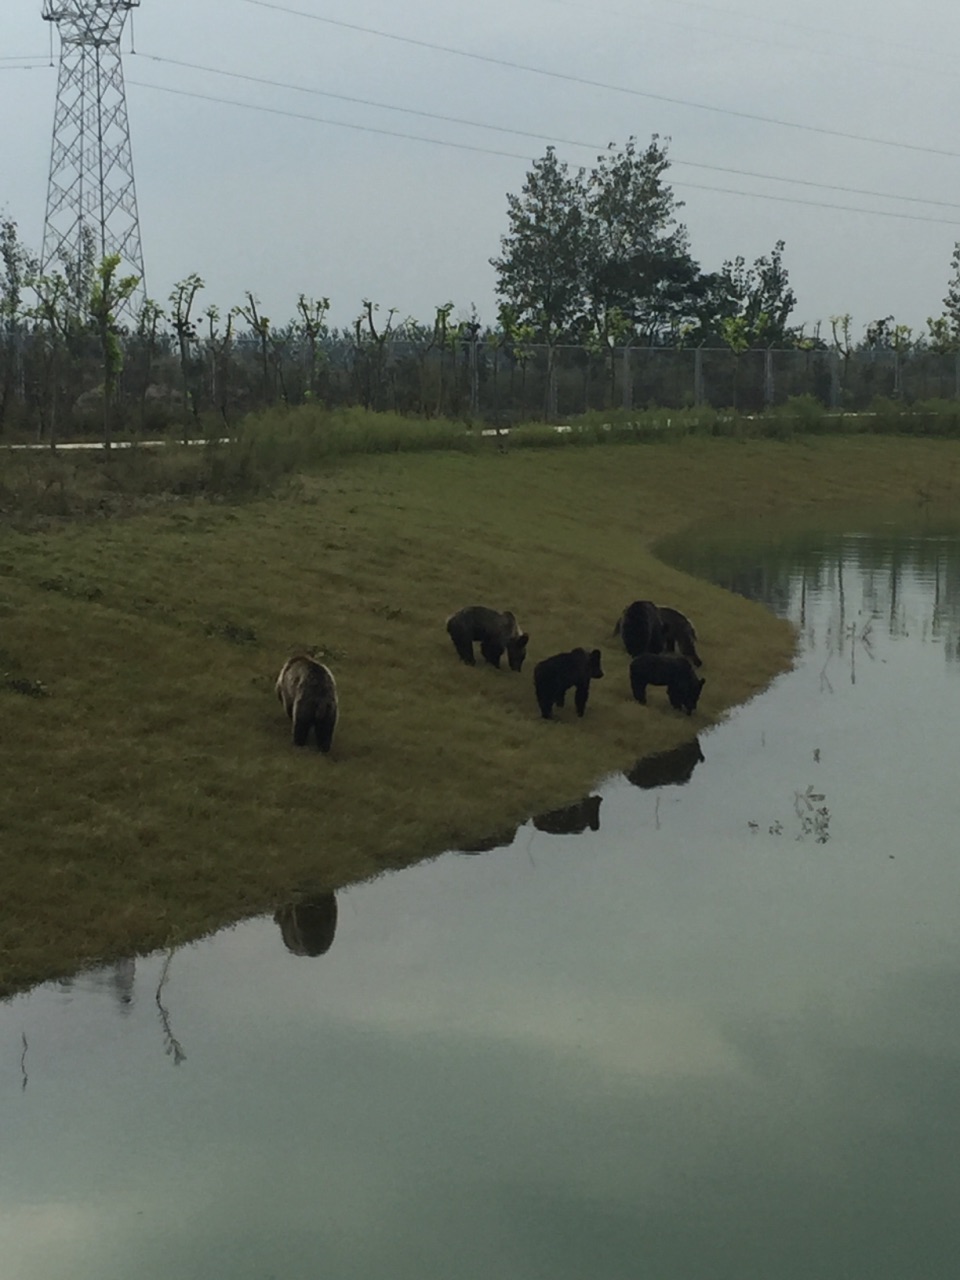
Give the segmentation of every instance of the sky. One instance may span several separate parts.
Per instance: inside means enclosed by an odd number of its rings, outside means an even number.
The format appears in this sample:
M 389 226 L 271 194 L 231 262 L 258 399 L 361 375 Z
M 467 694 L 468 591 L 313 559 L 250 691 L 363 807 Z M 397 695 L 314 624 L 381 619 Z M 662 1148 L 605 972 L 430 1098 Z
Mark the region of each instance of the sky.
M 452 302 L 456 318 L 476 310 L 484 324 L 496 321 L 496 273 L 490 264 L 508 227 L 507 193 L 519 194 L 532 163 L 552 144 L 571 168 L 590 167 L 608 144 L 669 138 L 667 180 L 680 202 L 693 256 L 705 271 L 741 254 L 750 263 L 784 240 L 784 259 L 798 302 L 792 320 L 829 337 L 831 316 L 850 313 L 855 339 L 875 319 L 890 315 L 919 334 L 943 309 L 954 245 L 960 238 L 960 68 L 960 7 L 945 0 L 840 0 L 789 4 L 782 0 L 493 0 L 469 5 L 429 0 L 282 0 L 141 0 L 124 25 L 122 50 L 147 293 L 164 306 L 175 284 L 195 271 L 206 283 L 200 304 L 225 310 L 252 295 L 275 324 L 295 318 L 297 297 L 330 298 L 330 323 L 350 326 L 368 298 L 386 313 L 431 323 L 437 307 Z M 42 240 L 60 50 L 57 26 L 42 19 L 42 0 L 4 0 L 0 41 L 0 215 L 16 220 L 24 245 L 39 252 Z M 96 0 L 60 0 L 90 8 Z

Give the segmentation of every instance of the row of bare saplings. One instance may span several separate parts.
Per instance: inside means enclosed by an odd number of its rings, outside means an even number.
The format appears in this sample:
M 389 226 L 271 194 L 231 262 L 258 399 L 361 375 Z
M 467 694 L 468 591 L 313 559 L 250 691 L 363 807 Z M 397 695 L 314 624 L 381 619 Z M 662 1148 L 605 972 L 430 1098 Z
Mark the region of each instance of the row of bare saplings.
M 240 334 L 230 343 L 198 340 L 183 349 L 171 335 L 120 334 L 122 361 L 111 405 L 105 405 L 103 361 L 96 339 L 85 333 L 53 345 L 43 332 L 0 333 L 0 430 L 6 437 L 47 441 L 100 433 L 106 421 L 119 435 L 231 428 L 246 413 L 281 404 L 363 408 L 421 417 L 439 417 L 504 425 L 537 419 L 560 420 L 593 410 L 708 407 L 755 413 L 798 396 L 811 396 L 828 408 L 865 409 L 879 396 L 910 402 L 960 396 L 960 367 L 955 353 L 920 352 L 907 356 L 886 349 L 842 354 L 831 350 L 753 350 L 737 353 L 727 349 L 553 347 L 469 338 L 429 349 L 409 341 L 357 343 L 352 336 L 331 334 L 310 343 L 300 335 L 273 335 L 267 346 L 253 334 Z

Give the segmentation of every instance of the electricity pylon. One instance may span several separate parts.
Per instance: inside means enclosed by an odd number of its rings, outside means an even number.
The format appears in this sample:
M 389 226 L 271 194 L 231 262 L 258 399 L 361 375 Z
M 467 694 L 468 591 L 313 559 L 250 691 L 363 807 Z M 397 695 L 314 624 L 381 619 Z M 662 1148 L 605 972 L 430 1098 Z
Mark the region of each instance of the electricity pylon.
M 43 0 L 43 19 L 57 23 L 61 46 L 41 263 L 42 272 L 62 270 L 78 289 L 92 257 L 95 265 L 108 255 L 120 254 L 119 275 L 138 275 L 141 283 L 126 308 L 134 312 L 145 298 L 145 281 L 126 102 L 119 42 L 128 11 L 139 6 L 140 0 Z

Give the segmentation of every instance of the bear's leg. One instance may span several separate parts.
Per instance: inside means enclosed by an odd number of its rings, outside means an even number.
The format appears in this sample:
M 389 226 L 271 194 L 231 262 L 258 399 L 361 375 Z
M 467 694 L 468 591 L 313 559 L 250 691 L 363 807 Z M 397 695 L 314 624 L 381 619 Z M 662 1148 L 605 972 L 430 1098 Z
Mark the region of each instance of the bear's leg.
M 642 704 L 646 704 L 646 682 L 631 673 L 631 686 L 634 697 L 636 701 Z
M 504 651 L 502 645 L 495 641 L 486 638 L 481 641 L 480 646 L 482 655 L 487 662 L 499 668 L 501 657 Z
M 475 665 L 475 660 L 473 648 L 473 644 L 469 637 L 458 631 L 453 630 L 449 632 L 455 648 L 461 660 L 468 665 Z
M 292 717 L 293 725 L 293 742 L 295 746 L 301 747 L 306 745 L 313 722 L 313 717 L 307 713 L 299 704 L 294 704 Z
M 329 712 L 325 715 L 318 717 L 315 727 L 318 750 L 326 754 L 330 751 L 337 717 L 335 712 Z
M 552 719 L 552 709 L 556 698 L 547 680 L 535 677 L 535 694 L 541 714 L 544 719 Z
M 583 716 L 588 700 L 590 683 L 587 681 L 576 685 L 575 704 L 577 713 L 579 717 Z
M 694 666 L 698 667 L 702 665 L 702 661 L 699 656 L 692 640 L 688 636 L 681 639 L 680 648 L 680 652 L 691 661 Z
M 561 689 L 556 695 L 554 701 L 557 708 L 564 708 L 565 700 L 566 689 Z

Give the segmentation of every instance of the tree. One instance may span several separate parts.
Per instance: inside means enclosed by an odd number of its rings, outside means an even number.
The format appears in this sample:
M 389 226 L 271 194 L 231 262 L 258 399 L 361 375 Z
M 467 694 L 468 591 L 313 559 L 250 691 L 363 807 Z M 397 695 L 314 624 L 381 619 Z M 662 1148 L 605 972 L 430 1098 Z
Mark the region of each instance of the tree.
M 328 363 L 328 357 L 319 347 L 320 340 L 328 335 L 326 316 L 330 308 L 329 298 L 323 297 L 318 300 L 311 298 L 302 293 L 298 296 L 297 307 L 299 319 L 296 325 L 298 335 L 305 339 L 307 347 L 307 371 L 305 399 L 314 401 L 321 397 L 321 375 L 325 373 Z
M 553 353 L 558 342 L 567 335 L 583 311 L 585 290 L 584 259 L 586 248 L 585 213 L 586 193 L 582 168 L 572 175 L 566 163 L 559 161 L 552 145 L 527 175 L 521 195 L 507 194 L 509 231 L 501 239 L 501 257 L 490 260 L 498 275 L 496 293 L 513 310 L 519 324 L 532 324 L 539 340 L 547 346 L 547 417 L 557 416 Z
M 507 194 L 509 230 L 501 239 L 501 256 L 490 260 L 498 275 L 496 290 L 499 297 L 513 308 L 518 323 L 533 323 L 541 340 L 550 343 L 566 332 L 584 308 L 583 254 L 586 246 L 584 220 L 585 191 L 583 169 L 572 175 L 566 163 L 559 160 L 552 145 L 527 175 L 521 195 Z
M 140 277 L 134 275 L 118 278 L 117 273 L 121 260 L 119 253 L 106 256 L 97 267 L 88 302 L 88 311 L 99 340 L 104 376 L 103 397 L 104 448 L 111 448 L 111 420 L 118 377 L 123 367 L 123 350 L 118 337 L 117 312 L 134 293 L 140 282 Z
M 188 405 L 196 421 L 199 415 L 200 380 L 202 373 L 202 358 L 199 352 L 199 338 L 191 314 L 197 294 L 205 287 L 204 282 L 196 273 L 191 273 L 188 277 L 176 284 L 169 298 L 172 307 L 170 318 L 177 338 L 183 387 L 185 415 L 184 420 L 184 442 L 188 437 L 188 423 L 186 411 Z
M 585 205 L 585 311 L 592 334 L 607 347 L 623 336 L 622 322 L 625 317 L 648 346 L 663 342 L 692 312 L 699 270 L 690 253 L 686 228 L 675 219 L 681 205 L 662 178 L 669 166 L 666 146 L 655 133 L 645 150 L 639 151 L 634 137 L 618 152 L 611 143 L 587 178 Z
M 955 340 L 960 340 L 960 241 L 956 241 L 954 245 L 951 261 L 953 273 L 949 282 L 947 295 L 944 299 L 945 314 L 948 320 L 952 334 Z
M 27 317 L 36 322 L 41 355 L 40 361 L 41 373 L 38 407 L 39 415 L 38 440 L 46 427 L 50 449 L 56 449 L 60 388 L 69 340 L 76 326 L 76 317 L 70 285 L 63 275 L 56 273 L 37 277 L 31 284 L 37 300 L 35 306 L 27 310 Z
M 745 340 L 747 348 L 764 346 L 791 347 L 798 341 L 798 331 L 788 327 L 787 322 L 796 305 L 796 297 L 789 283 L 788 272 L 783 263 L 784 240 L 776 243 L 771 253 L 757 258 L 750 267 L 742 256 L 726 261 L 718 274 L 709 279 L 703 315 L 703 340 L 709 341 L 729 330 L 728 321 L 738 320 L 738 334 Z
M 0 335 L 0 430 L 5 423 L 17 380 L 17 372 L 20 366 L 20 345 L 24 313 L 21 294 L 37 271 L 37 263 L 19 241 L 17 225 L 12 219 L 5 218 L 0 221 Z

